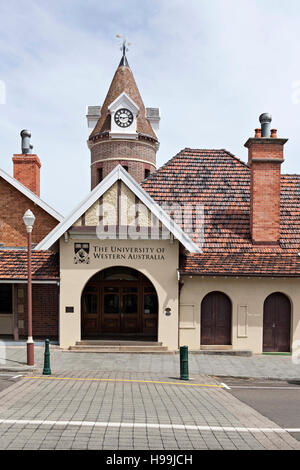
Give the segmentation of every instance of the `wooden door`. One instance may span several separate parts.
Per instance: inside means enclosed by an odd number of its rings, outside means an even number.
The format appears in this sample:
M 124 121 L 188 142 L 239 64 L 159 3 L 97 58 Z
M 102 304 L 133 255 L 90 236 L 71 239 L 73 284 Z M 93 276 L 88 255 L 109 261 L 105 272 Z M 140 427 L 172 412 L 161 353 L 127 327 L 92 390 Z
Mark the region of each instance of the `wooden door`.
M 82 337 L 98 337 L 102 335 L 111 336 L 120 336 L 124 335 L 157 337 L 158 317 L 158 298 L 155 289 L 148 279 L 143 275 L 132 269 L 127 273 L 126 268 L 109 268 L 109 274 L 106 270 L 95 275 L 86 286 L 82 295 Z M 120 275 L 120 280 L 115 277 Z
M 158 298 L 155 289 L 151 284 L 147 286 L 143 286 L 142 291 L 141 299 L 142 303 L 142 325 L 143 333 L 148 336 L 152 336 L 157 334 L 158 326 Z
M 226 295 L 220 292 L 212 292 L 203 299 L 201 306 L 201 344 L 206 345 L 231 345 L 231 320 L 232 314 L 231 301 Z
M 121 289 L 116 286 L 106 286 L 103 290 L 102 300 L 100 309 L 99 314 L 101 318 L 101 331 L 104 333 L 120 334 L 121 330 Z
M 278 293 L 273 293 L 265 300 L 264 307 L 263 330 L 263 352 L 290 352 L 290 339 L 291 317 L 291 307 L 289 299 L 284 294 Z
M 121 323 L 121 328 L 120 333 L 128 334 L 130 333 L 135 334 L 139 332 L 140 330 L 139 313 L 140 315 L 139 300 L 139 291 L 138 287 L 123 287 L 121 291 L 121 303 L 120 307 Z
M 87 336 L 93 336 L 97 335 L 99 327 L 99 290 L 97 286 L 89 285 L 84 291 L 82 295 L 81 309 L 82 313 L 82 337 Z

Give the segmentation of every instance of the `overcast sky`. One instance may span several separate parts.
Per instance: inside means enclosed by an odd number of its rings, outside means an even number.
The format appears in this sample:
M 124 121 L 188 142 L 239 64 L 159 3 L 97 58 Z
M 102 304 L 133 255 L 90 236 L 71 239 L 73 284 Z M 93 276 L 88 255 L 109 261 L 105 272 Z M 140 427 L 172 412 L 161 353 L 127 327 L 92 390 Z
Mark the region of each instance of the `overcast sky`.
M 248 159 L 244 143 L 254 132 L 260 112 L 270 112 L 273 116 L 273 127 L 278 128 L 279 136 L 290 138 L 285 150 L 284 173 L 300 173 L 300 0 L 149 0 L 0 0 L 0 111 L 0 167 L 12 175 L 12 154 L 20 152 L 20 129 L 27 128 L 31 130 L 34 149 L 41 159 L 41 197 L 65 216 L 90 190 L 90 154 L 86 144 L 88 133 L 85 115 L 85 105 L 101 105 L 104 99 L 121 55 L 115 35 L 119 33 L 128 37 L 132 45 L 128 54 L 128 59 L 146 107 L 161 107 L 160 148 L 157 161 L 158 167 L 184 148 L 225 148 L 242 159 Z M 3 91 L 4 85 L 6 89 L 6 100 Z

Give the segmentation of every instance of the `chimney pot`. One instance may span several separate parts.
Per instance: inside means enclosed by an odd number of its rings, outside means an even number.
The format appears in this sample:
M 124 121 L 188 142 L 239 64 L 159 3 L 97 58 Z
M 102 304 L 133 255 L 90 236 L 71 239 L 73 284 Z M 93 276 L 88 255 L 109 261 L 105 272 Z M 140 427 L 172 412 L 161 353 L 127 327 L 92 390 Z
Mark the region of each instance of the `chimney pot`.
M 264 113 L 260 115 L 259 120 L 261 124 L 262 136 L 267 138 L 270 137 L 270 126 L 272 121 L 272 117 L 271 114 L 267 113 Z
M 278 137 L 277 134 L 277 129 L 271 129 L 271 138 L 277 138 Z
M 22 151 L 22 154 L 26 154 L 30 153 L 30 143 L 31 133 L 29 130 L 23 129 L 20 134 L 22 139 L 21 147 Z
M 255 138 L 260 138 L 262 137 L 261 132 L 261 128 L 257 128 L 256 130 L 255 128 Z

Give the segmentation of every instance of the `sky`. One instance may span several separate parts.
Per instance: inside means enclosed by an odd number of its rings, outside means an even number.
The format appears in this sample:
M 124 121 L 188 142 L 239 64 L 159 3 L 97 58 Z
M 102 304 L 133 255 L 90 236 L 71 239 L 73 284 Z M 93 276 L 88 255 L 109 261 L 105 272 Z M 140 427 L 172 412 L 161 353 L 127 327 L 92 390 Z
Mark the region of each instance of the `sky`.
M 300 173 L 300 2 L 296 0 L 159 0 L 12 0 L 0 0 L 0 168 L 12 175 L 12 155 L 20 152 L 20 131 L 25 128 L 31 130 L 34 149 L 42 162 L 41 177 L 41 198 L 63 215 L 67 215 L 90 191 L 90 153 L 87 146 L 88 130 L 85 115 L 87 105 L 102 105 L 121 55 L 116 34 L 125 35 L 132 44 L 127 56 L 145 105 L 149 107 L 159 107 L 161 111 L 160 134 L 160 147 L 157 157 L 158 168 L 183 148 L 225 148 L 247 162 L 247 151 L 243 145 L 259 125 L 259 114 L 269 111 L 273 117 L 272 127 L 277 128 L 279 137 L 290 138 L 285 147 L 285 162 L 282 168 L 283 173 Z

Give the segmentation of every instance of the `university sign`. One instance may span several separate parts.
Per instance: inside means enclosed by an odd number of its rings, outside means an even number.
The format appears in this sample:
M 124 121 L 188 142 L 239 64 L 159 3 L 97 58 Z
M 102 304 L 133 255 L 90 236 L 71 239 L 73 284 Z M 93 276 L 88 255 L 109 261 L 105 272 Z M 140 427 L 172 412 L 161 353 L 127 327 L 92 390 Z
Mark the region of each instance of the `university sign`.
M 102 260 L 131 260 L 154 261 L 165 261 L 166 251 L 164 247 L 152 247 L 148 246 L 144 247 L 119 246 L 115 245 L 92 245 L 89 243 L 74 243 L 74 264 L 90 264 L 91 258 Z
M 114 245 L 110 246 L 101 246 L 97 245 L 93 247 L 93 254 L 94 258 L 98 259 L 121 260 L 148 260 L 165 261 L 165 248 L 161 247 L 141 247 L 119 246 Z

